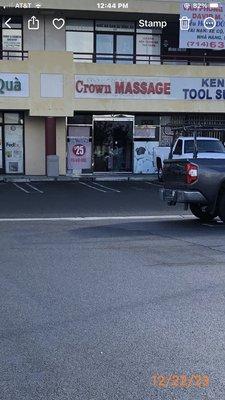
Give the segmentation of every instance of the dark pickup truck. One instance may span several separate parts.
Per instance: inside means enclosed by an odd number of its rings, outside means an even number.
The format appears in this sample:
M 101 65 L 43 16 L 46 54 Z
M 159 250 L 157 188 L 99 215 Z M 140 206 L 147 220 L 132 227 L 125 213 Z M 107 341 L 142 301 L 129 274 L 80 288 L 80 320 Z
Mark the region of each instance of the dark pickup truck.
M 225 158 L 221 158 L 225 155 L 223 153 L 220 158 L 215 159 L 209 158 L 173 159 L 165 160 L 163 170 L 163 187 L 160 191 L 160 197 L 170 205 L 176 205 L 176 203 L 184 203 L 186 207 L 190 206 L 191 212 L 198 218 L 203 221 L 210 221 L 219 216 L 221 220 L 225 223 Z

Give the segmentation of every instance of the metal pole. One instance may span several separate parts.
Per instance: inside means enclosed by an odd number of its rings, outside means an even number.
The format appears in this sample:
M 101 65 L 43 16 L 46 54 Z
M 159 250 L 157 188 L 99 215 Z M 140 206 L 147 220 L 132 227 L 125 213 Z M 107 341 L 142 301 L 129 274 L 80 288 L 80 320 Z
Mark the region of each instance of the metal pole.
M 198 152 L 197 145 L 197 131 L 195 131 L 194 134 L 194 145 L 193 154 L 193 158 L 196 159 L 197 157 Z

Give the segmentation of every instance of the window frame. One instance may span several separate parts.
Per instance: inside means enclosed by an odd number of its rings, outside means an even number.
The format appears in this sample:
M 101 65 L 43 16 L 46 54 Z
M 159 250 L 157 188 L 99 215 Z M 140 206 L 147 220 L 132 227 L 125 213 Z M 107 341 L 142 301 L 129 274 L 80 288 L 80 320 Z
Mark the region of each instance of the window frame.
M 180 139 L 178 139 L 177 143 L 175 149 L 174 147 L 173 155 L 180 155 L 178 156 L 182 155 L 183 145 L 183 141 Z M 179 153 L 177 149 L 180 144 L 181 142 L 181 148 L 180 146 Z
M 160 40 L 162 44 L 162 32 L 159 33 L 159 29 L 154 32 L 154 30 L 145 28 L 147 29 L 144 33 L 144 28 L 140 28 L 138 25 L 138 21 L 123 21 L 126 22 L 130 22 L 134 23 L 134 30 L 129 32 L 130 31 L 107 31 L 107 29 L 100 30 L 96 29 L 96 23 L 100 19 L 70 18 L 68 20 L 72 20 L 93 21 L 93 30 L 87 29 L 68 29 L 66 25 L 66 32 L 93 32 L 93 47 L 92 62 L 97 63 L 97 36 L 99 34 L 109 34 L 113 36 L 113 43 L 112 64 L 114 64 L 122 58 L 124 62 L 122 54 L 118 59 L 117 52 L 117 35 L 132 36 L 133 38 L 133 54 L 130 54 L 130 58 L 126 58 L 133 64 L 140 63 L 141 60 L 138 58 L 136 53 L 137 47 L 137 35 L 142 34 L 154 36 L 160 36 Z M 151 60 L 147 60 L 145 59 L 147 56 L 143 54 L 142 64 L 150 64 Z M 116 19 L 108 19 L 107 22 L 114 22 Z M 76 59 L 75 61 L 82 62 L 82 58 L 80 59 Z M 159 58 L 162 53 L 160 47 L 160 52 L 158 55 Z M 149 55 L 149 57 L 156 57 L 157 55 Z M 78 54 L 75 50 L 74 54 L 79 56 L 79 52 Z M 88 52 L 87 54 L 91 60 L 91 56 Z M 124 55 L 124 59 L 129 56 Z M 111 54 L 109 56 L 111 61 Z M 107 60 L 107 55 L 105 59 Z M 101 60 L 104 61 L 104 59 Z

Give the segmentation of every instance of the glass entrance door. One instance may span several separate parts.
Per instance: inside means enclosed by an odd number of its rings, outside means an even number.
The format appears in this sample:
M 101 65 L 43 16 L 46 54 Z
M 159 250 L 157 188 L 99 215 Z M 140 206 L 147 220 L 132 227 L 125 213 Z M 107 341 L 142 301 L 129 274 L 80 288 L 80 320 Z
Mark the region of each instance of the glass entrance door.
M 94 171 L 103 172 L 132 172 L 133 137 L 134 122 L 132 118 L 118 118 L 94 117 L 93 125 L 94 131 L 94 144 L 93 148 L 94 156 Z
M 6 173 L 7 174 L 24 174 L 24 116 L 22 112 L 2 112 L 0 115 L 0 174 Z

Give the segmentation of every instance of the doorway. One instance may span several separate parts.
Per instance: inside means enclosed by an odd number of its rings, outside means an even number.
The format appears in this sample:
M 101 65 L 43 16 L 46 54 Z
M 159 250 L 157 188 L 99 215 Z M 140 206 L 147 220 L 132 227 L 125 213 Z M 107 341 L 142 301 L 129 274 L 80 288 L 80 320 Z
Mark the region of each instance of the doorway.
M 93 147 L 94 169 L 95 172 L 132 172 L 133 166 L 133 143 L 134 121 L 134 116 L 126 116 L 122 115 L 120 116 L 93 116 Z

